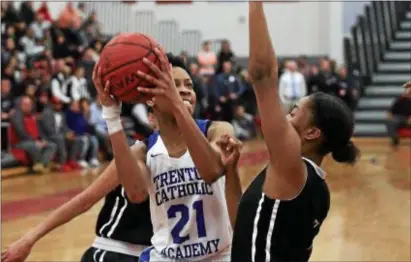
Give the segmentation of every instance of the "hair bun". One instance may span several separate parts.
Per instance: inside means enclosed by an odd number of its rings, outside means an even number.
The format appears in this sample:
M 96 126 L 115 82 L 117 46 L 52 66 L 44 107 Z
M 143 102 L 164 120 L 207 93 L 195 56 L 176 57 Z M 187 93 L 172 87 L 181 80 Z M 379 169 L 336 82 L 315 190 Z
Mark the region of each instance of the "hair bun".
M 342 163 L 347 163 L 354 164 L 356 161 L 359 155 L 359 150 L 351 140 L 344 145 L 336 148 L 332 151 L 332 156 L 335 161 Z

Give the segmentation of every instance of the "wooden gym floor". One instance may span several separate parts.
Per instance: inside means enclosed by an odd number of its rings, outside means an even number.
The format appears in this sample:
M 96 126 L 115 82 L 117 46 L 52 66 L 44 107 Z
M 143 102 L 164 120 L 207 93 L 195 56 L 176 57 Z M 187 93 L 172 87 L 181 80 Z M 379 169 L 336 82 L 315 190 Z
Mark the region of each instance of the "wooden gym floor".
M 331 190 L 332 201 L 329 216 L 315 241 L 312 261 L 410 261 L 410 181 L 411 149 L 409 140 L 405 142 L 395 151 L 388 144 L 387 139 L 363 139 L 355 140 L 362 152 L 362 158 L 355 167 L 347 167 L 326 159 L 324 167 L 328 174 L 327 180 Z M 98 171 L 87 175 L 78 172 L 66 174 L 51 174 L 40 176 L 25 176 L 2 179 L 2 218 L 1 245 L 2 251 L 8 245 L 41 221 L 54 209 L 88 186 L 96 178 Z M 88 212 L 56 230 L 37 243 L 27 261 L 79 261 L 82 254 L 90 245 L 94 237 L 94 226 L 101 202 Z M 241 164 L 241 178 L 243 187 L 247 186 L 266 162 L 267 154 L 262 141 L 252 141 L 245 144 Z

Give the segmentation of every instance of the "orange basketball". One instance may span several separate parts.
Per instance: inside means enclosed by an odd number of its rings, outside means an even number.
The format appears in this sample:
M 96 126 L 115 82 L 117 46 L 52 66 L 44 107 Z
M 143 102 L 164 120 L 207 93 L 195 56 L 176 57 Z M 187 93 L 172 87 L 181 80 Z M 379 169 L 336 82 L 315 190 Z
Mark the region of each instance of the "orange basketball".
M 111 94 L 119 100 L 126 103 L 141 102 L 147 101 L 150 97 L 137 91 L 138 86 L 155 88 L 154 86 L 137 75 L 137 71 L 139 70 L 155 77 L 154 73 L 142 62 L 144 57 L 148 59 L 158 66 L 160 66 L 160 61 L 153 49 L 157 47 L 165 54 L 164 50 L 160 46 L 155 39 L 147 35 L 136 33 L 121 34 L 113 38 L 104 48 L 102 52 L 98 63 L 101 69 L 101 73 L 104 83 L 108 80 L 110 81 L 110 88 Z

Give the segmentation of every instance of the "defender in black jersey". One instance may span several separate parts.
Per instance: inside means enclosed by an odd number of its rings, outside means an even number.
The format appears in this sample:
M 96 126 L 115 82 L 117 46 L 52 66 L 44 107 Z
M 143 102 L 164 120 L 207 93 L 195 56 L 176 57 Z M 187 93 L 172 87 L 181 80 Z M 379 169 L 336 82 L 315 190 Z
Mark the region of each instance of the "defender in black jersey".
M 286 117 L 283 111 L 278 90 L 278 64 L 270 39 L 264 14 L 262 2 L 249 2 L 249 21 L 250 45 L 249 73 L 257 99 L 264 137 L 269 154 L 269 164 L 255 179 L 242 196 L 239 207 L 234 232 L 231 258 L 233 262 L 248 261 L 308 261 L 311 255 L 314 237 L 318 234 L 320 227 L 327 215 L 330 203 L 330 196 L 325 180 L 325 172 L 319 167 L 324 157 L 330 152 L 336 161 L 346 163 L 355 163 L 359 151 L 350 140 L 353 132 L 353 114 L 341 99 L 322 93 L 316 93 L 300 100 Z M 295 91 L 289 90 L 290 95 Z
M 318 234 L 320 226 L 326 217 L 329 209 L 330 201 L 330 197 L 327 185 L 324 180 L 325 178 L 325 172 L 314 163 L 307 159 L 303 159 L 307 169 L 307 180 L 306 184 L 299 195 L 291 200 L 284 200 L 272 199 L 263 193 L 263 186 L 266 175 L 266 168 L 260 173 L 250 185 L 242 197 L 239 207 L 239 212 L 236 219 L 236 223 L 232 249 L 232 261 L 308 261 L 311 254 L 313 238 Z
M 84 254 L 81 261 L 83 262 L 106 261 L 115 261 L 134 262 L 138 261 L 141 252 L 146 248 L 151 245 L 151 239 L 153 232 L 149 209 L 149 202 L 148 200 L 139 204 L 135 204 L 129 201 L 124 191 L 123 187 L 119 185 L 116 189 L 107 194 L 104 204 L 100 212 L 98 217 L 95 231 L 97 236 L 93 244 Z

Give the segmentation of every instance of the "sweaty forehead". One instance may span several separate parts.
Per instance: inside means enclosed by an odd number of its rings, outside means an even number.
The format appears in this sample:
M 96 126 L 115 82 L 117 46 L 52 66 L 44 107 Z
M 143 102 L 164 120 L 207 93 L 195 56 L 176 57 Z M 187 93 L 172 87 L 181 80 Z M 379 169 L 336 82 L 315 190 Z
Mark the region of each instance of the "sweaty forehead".
M 177 80 L 190 80 L 190 77 L 188 73 L 183 69 L 179 67 L 173 67 L 172 71 L 174 79 Z

